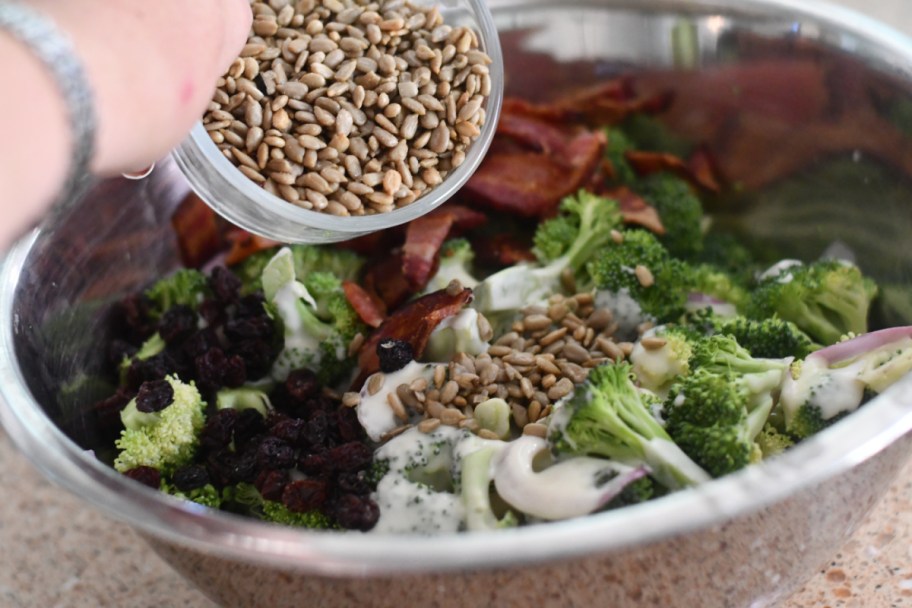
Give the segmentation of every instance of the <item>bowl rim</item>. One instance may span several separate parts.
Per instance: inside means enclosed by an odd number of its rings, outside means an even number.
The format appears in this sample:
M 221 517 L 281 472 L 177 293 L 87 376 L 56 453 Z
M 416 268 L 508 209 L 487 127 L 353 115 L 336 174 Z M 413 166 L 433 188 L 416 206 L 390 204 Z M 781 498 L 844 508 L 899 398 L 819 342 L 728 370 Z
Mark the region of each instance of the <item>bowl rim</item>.
M 411 203 L 388 212 L 361 216 L 338 216 L 299 207 L 272 194 L 245 176 L 222 155 L 199 120 L 189 134 L 172 152 L 172 156 L 193 191 L 219 214 L 234 224 L 260 236 L 285 242 L 329 242 L 352 238 L 371 232 L 400 225 L 415 219 L 437 208 L 449 199 L 466 183 L 482 161 L 494 138 L 503 100 L 503 58 L 499 37 L 490 11 L 485 0 L 463 0 L 473 14 L 472 29 L 478 32 L 481 47 L 493 61 L 488 65 L 492 86 L 484 106 L 486 116 L 479 135 L 468 147 L 464 162 L 446 176 L 442 182 Z M 237 196 L 237 200 L 226 200 L 212 192 L 213 188 L 226 188 Z M 255 215 L 272 220 L 268 230 L 256 224 Z
M 720 523 L 758 510 L 799 491 L 805 491 L 866 461 L 912 430 L 912 374 L 906 376 L 855 413 L 779 457 L 706 484 L 634 507 L 550 524 L 486 533 L 460 533 L 434 537 L 365 535 L 359 533 L 307 531 L 276 526 L 204 508 L 132 482 L 75 444 L 50 420 L 28 390 L 17 358 L 1 357 L 0 366 L 0 423 L 27 458 L 51 480 L 111 516 L 123 521 L 144 533 L 168 542 L 239 561 L 327 575 L 376 575 L 513 566 L 629 548 Z M 841 28 L 897 50 L 912 66 L 912 40 L 873 20 L 826 3 L 795 0 L 747 0 L 746 5 L 788 9 L 806 18 L 827 22 L 848 18 Z M 21 273 L 41 230 L 37 230 L 10 249 L 0 272 L 0 349 L 15 354 L 14 337 L 21 330 L 14 306 Z M 697 0 L 697 4 L 711 8 L 725 3 Z

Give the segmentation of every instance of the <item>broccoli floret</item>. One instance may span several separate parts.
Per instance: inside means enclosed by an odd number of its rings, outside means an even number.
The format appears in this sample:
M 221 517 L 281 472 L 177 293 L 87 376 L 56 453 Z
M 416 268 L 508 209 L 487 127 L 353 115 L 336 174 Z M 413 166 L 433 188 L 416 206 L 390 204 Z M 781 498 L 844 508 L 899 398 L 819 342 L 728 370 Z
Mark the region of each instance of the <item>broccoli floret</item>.
M 304 283 L 298 280 L 292 250 L 283 247 L 264 268 L 262 277 L 263 289 L 267 302 L 267 310 L 283 324 L 284 346 L 273 366 L 272 375 L 275 380 L 283 382 L 291 370 L 303 367 L 314 371 L 322 383 L 331 385 L 345 378 L 354 366 L 354 358 L 348 355 L 348 344 L 364 326 L 342 292 L 340 279 L 321 272 L 311 283 L 318 292 L 319 302 L 311 293 Z
M 656 209 L 666 232 L 658 238 L 673 256 L 686 259 L 691 259 L 699 254 L 703 246 L 703 209 L 700 200 L 686 181 L 670 173 L 658 173 L 641 179 L 632 188 Z
M 341 280 L 356 280 L 364 263 L 364 259 L 353 251 L 326 246 L 296 244 L 287 246 L 291 250 L 296 277 L 307 277 L 314 272 L 327 272 Z M 231 269 L 242 281 L 244 294 L 262 289 L 261 279 L 264 269 L 276 254 L 278 249 L 259 251 Z
M 193 383 L 185 384 L 175 376 L 168 376 L 165 380 L 169 383 L 174 394 L 171 403 L 158 412 L 142 412 L 137 409 L 137 399 L 132 399 L 120 414 L 125 428 L 115 444 L 120 453 L 115 460 L 114 467 L 121 473 L 140 466 L 149 466 L 157 469 L 166 476 L 177 467 L 187 464 L 192 460 L 198 445 L 198 437 L 205 421 L 204 413 L 206 405 Z
M 425 288 L 426 294 L 444 289 L 454 280 L 458 280 L 464 287 L 473 288 L 479 283 L 473 273 L 473 265 L 475 253 L 469 241 L 463 238 L 449 239 L 442 245 L 439 256 L 439 264 L 438 269 Z
M 686 453 L 713 476 L 717 477 L 739 470 L 759 458 L 760 449 L 754 440 L 766 423 L 773 404 L 772 391 L 779 386 L 775 381 L 759 387 L 738 374 L 696 369 L 692 374 L 681 379 L 670 388 L 664 411 L 668 433 Z
M 768 422 L 754 440 L 759 447 L 763 460 L 782 453 L 794 445 L 794 441 L 787 435 L 781 432 L 773 425 Z
M 788 360 L 772 358 L 756 358 L 733 337 L 725 334 L 715 334 L 694 342 L 691 363 L 692 369 L 703 369 L 722 374 L 733 373 L 742 376 L 750 376 L 751 380 L 755 380 L 764 384 L 768 381 L 778 385 L 781 381 L 788 366 Z
M 690 268 L 683 262 L 672 257 L 653 234 L 642 229 L 622 231 L 623 241 L 603 247 L 587 267 L 596 288 L 615 296 L 626 295 L 636 302 L 647 317 L 659 322 L 675 321 L 685 312 L 690 279 Z M 637 267 L 642 267 L 652 276 L 652 281 L 643 281 L 643 273 L 638 276 Z
M 606 159 L 610 162 L 614 173 L 613 181 L 622 184 L 631 184 L 637 180 L 637 175 L 632 167 L 626 157 L 627 152 L 634 149 L 634 145 L 628 136 L 621 130 L 613 127 L 605 128 L 607 143 L 604 155 Z
M 642 336 L 647 339 L 648 349 L 641 340 L 636 342 L 630 356 L 632 370 L 638 385 L 655 393 L 666 393 L 672 382 L 679 377 L 690 373 L 690 360 L 693 354 L 693 344 L 700 336 L 688 327 L 675 325 L 666 325 L 652 329 Z
M 649 477 L 643 477 L 626 486 L 622 492 L 605 506 L 607 510 L 630 506 L 648 501 L 657 496 L 658 493 L 655 482 Z
M 578 285 L 588 285 L 590 281 L 586 265 L 600 249 L 611 242 L 611 231 L 621 224 L 621 215 L 617 201 L 582 190 L 575 195 L 562 200 L 558 216 L 539 225 L 535 239 L 537 256 L 546 265 L 520 264 L 511 266 L 488 277 L 475 288 L 475 308 L 486 314 L 514 312 L 533 304 L 544 301 L 551 295 L 561 291 L 561 277 L 566 272 L 574 274 Z M 550 222 L 559 222 L 560 228 L 548 228 Z M 572 236 L 567 226 L 577 226 Z
M 787 265 L 781 264 L 765 274 L 757 288 L 753 291 L 745 313 L 751 318 L 764 319 L 777 315 L 783 319 L 792 322 L 813 339 L 825 345 L 833 344 L 846 334 L 861 334 L 867 332 L 867 321 L 870 304 L 877 291 L 875 283 L 864 276 L 856 266 L 841 261 L 825 260 L 808 264 L 794 263 Z
M 134 361 L 144 361 L 162 353 L 166 347 L 166 343 L 160 334 L 157 332 L 146 340 L 132 357 L 124 357 L 119 366 L 119 374 L 121 386 L 126 382 L 127 373 Z
M 328 529 L 336 527 L 334 522 L 331 518 L 320 511 L 316 510 L 300 513 L 291 511 L 281 503 L 277 501 L 264 500 L 261 507 L 262 511 L 261 518 L 265 521 L 283 525 L 315 529 Z
M 741 316 L 728 319 L 718 318 L 713 328 L 714 332 L 730 336 L 750 352 L 751 356 L 765 358 L 778 358 L 793 357 L 802 359 L 821 347 L 815 343 L 793 323 L 774 317 L 761 320 L 756 320 Z
M 201 302 L 210 294 L 208 279 L 203 273 L 193 269 L 181 269 L 158 281 L 143 293 L 150 303 L 148 314 L 153 321 L 159 320 L 163 314 L 176 305 L 187 305 L 195 311 Z
M 725 316 L 734 316 L 746 303 L 749 297 L 748 291 L 744 285 L 740 284 L 728 273 L 714 266 L 707 264 L 699 264 L 692 267 L 690 292 L 704 295 L 720 302 L 711 306 L 719 314 L 725 314 Z
M 184 492 L 180 490 L 172 483 L 166 482 L 163 478 L 160 488 L 161 491 L 181 499 L 186 500 L 214 509 L 220 509 L 222 502 L 222 494 L 211 484 L 206 484 L 200 487 Z
M 558 454 L 599 456 L 629 463 L 644 463 L 649 467 L 654 478 L 669 489 L 685 487 L 708 480 L 708 474 L 679 448 L 650 412 L 651 400 L 644 400 L 643 393 L 633 384 L 630 364 L 621 363 L 614 365 L 605 365 L 594 368 L 585 382 L 577 386 L 572 395 L 552 420 L 549 435 L 554 451 Z

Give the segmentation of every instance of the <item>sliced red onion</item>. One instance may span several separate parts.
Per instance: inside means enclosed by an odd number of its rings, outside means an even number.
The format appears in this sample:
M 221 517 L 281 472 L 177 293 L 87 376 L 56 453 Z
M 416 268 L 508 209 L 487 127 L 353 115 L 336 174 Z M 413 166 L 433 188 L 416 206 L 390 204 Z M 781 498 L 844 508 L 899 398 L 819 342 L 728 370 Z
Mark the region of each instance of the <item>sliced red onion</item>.
M 817 358 L 823 359 L 831 366 L 841 362 L 850 360 L 895 342 L 908 338 L 912 338 L 912 326 L 901 326 L 870 332 L 842 342 L 820 349 L 809 355 L 806 359 Z

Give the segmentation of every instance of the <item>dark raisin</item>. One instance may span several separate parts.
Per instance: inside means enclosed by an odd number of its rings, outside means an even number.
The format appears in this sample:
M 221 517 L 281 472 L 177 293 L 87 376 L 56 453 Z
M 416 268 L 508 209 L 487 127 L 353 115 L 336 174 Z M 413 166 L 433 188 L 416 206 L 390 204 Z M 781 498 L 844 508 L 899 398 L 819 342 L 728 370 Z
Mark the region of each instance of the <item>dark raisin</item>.
M 224 328 L 226 337 L 231 341 L 238 341 L 246 339 L 266 339 L 271 338 L 274 332 L 274 324 L 268 317 L 262 316 L 254 316 L 256 317 L 237 318 L 226 322 Z
M 257 410 L 251 409 L 246 409 L 239 412 L 238 416 L 234 429 L 234 439 L 236 448 L 240 448 L 249 442 L 250 440 L 264 432 L 265 428 L 265 419 Z
M 188 356 L 194 359 L 204 354 L 212 348 L 220 345 L 217 332 L 212 327 L 207 327 L 196 332 L 186 339 L 181 348 L 183 352 Z
M 283 492 L 290 479 L 288 471 L 281 470 L 260 471 L 254 484 L 264 499 L 275 501 L 281 501 Z
M 326 501 L 327 495 L 327 485 L 325 481 L 313 479 L 292 481 L 286 485 L 282 494 L 282 504 L 291 511 L 301 513 L 318 510 L 323 506 Z
M 130 478 L 152 488 L 158 489 L 160 488 L 161 478 L 160 472 L 156 469 L 148 466 L 141 466 L 123 472 L 125 476 Z
M 322 410 L 313 411 L 308 419 L 302 435 L 306 444 L 312 448 L 319 448 L 328 447 L 330 443 L 330 422 L 328 414 Z
M 381 371 L 385 373 L 392 373 L 403 368 L 414 359 L 414 351 L 410 343 L 405 341 L 389 338 L 380 341 L 377 346 L 377 354 Z
M 235 305 L 235 318 L 263 316 L 265 312 L 264 306 L 265 302 L 264 296 L 260 291 L 252 294 L 246 295 L 240 298 Z
M 227 459 L 229 480 L 234 483 L 252 483 L 256 478 L 258 470 L 257 467 L 257 458 L 255 449 L 248 449 L 239 453 L 231 454 Z
M 224 385 L 224 380 L 227 369 L 228 358 L 222 349 L 217 347 L 213 347 L 195 359 L 196 377 L 200 385 L 203 390 L 216 390 Z
M 127 387 L 137 390 L 144 382 L 164 379 L 170 373 L 174 373 L 176 365 L 173 359 L 168 353 L 162 353 L 145 359 L 134 359 L 131 363 L 127 371 L 126 378 L 126 383 Z
M 130 295 L 119 303 L 117 312 L 122 318 L 133 338 L 143 340 L 155 333 L 154 324 L 149 313 L 150 308 L 149 301 L 142 293 Z
M 241 280 L 232 272 L 223 266 L 217 266 L 212 271 L 209 278 L 209 284 L 217 298 L 223 302 L 228 303 L 234 302 L 238 297 L 242 284 Z
M 327 456 L 328 463 L 335 471 L 356 471 L 365 468 L 371 463 L 373 455 L 373 450 L 368 446 L 363 443 L 355 441 L 343 444 L 332 448 L 328 451 Z
M 227 315 L 222 303 L 212 298 L 207 298 L 200 303 L 198 310 L 201 317 L 206 321 L 207 325 L 213 327 L 222 325 L 227 320 Z
M 364 439 L 364 431 L 357 417 L 357 413 L 355 408 L 347 407 L 337 407 L 335 412 L 336 420 L 336 430 L 340 441 L 344 443 L 354 441 L 360 441 Z
M 364 471 L 357 472 L 345 472 L 339 473 L 336 479 L 336 484 L 339 491 L 345 494 L 353 494 L 361 496 L 365 496 L 371 493 L 373 489 L 372 485 L 369 481 Z
M 170 405 L 174 399 L 174 389 L 167 380 L 145 381 L 139 388 L 136 398 L 136 407 L 138 411 L 145 413 L 152 413 L 161 411 Z
M 230 354 L 237 355 L 243 359 L 246 365 L 248 376 L 256 378 L 268 373 L 277 354 L 272 346 L 264 340 L 260 339 L 251 339 L 236 342 L 229 347 Z
M 172 480 L 176 488 L 183 492 L 188 492 L 206 485 L 210 483 L 210 478 L 208 472 L 204 466 L 199 464 L 192 464 L 181 467 L 174 471 Z
M 361 496 L 353 494 L 343 494 L 334 500 L 329 513 L 342 528 L 367 531 L 375 526 L 379 518 L 379 507 L 367 496 Z
M 237 355 L 232 355 L 226 360 L 223 377 L 223 382 L 224 386 L 235 388 L 243 385 L 247 379 L 246 365 L 243 359 Z
M 298 446 L 307 423 L 305 420 L 290 418 L 287 417 L 272 424 L 269 431 L 271 435 L 280 439 L 293 446 Z
M 238 411 L 233 409 L 223 409 L 209 416 L 200 434 L 200 445 L 207 450 L 215 451 L 226 447 L 232 442 L 234 430 L 239 415 Z
M 327 452 L 323 451 L 301 453 L 298 459 L 298 469 L 303 473 L 308 475 L 319 476 L 326 475 L 329 470 Z
M 307 369 L 300 369 L 290 372 L 286 380 L 285 385 L 288 394 L 294 399 L 301 402 L 305 402 L 319 393 L 321 387 L 314 372 Z
M 175 305 L 165 312 L 159 321 L 158 328 L 159 333 L 167 344 L 172 344 L 183 340 L 190 336 L 197 328 L 197 315 L 192 308 L 186 305 Z
M 226 447 L 212 450 L 206 455 L 205 465 L 210 478 L 215 485 L 222 487 L 233 483 L 233 467 L 235 454 Z
M 259 444 L 257 452 L 257 464 L 262 469 L 284 469 L 291 468 L 295 463 L 295 449 L 287 443 L 278 438 L 269 436 L 263 439 Z

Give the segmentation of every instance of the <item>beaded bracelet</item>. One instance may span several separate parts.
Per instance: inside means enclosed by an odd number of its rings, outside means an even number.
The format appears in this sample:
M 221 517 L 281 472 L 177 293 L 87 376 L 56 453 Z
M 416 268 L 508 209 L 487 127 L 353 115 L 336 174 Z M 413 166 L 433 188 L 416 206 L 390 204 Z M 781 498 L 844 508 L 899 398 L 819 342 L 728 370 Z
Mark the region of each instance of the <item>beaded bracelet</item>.
M 59 204 L 75 198 L 89 174 L 89 167 L 94 151 L 97 124 L 92 94 L 85 71 L 75 52 L 69 38 L 48 18 L 28 5 L 0 0 L 0 31 L 6 31 L 29 48 L 30 52 L 41 61 L 52 76 L 62 96 L 67 111 L 72 137 L 72 149 L 70 165 L 64 185 L 58 198 Z

